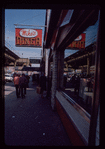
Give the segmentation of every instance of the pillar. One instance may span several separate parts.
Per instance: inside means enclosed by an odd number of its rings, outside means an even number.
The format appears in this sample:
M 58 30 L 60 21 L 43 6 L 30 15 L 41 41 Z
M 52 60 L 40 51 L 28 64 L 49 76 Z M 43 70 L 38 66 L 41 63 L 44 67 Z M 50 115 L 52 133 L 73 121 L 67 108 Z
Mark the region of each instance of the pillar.
M 15 59 L 14 66 L 14 72 L 15 70 L 17 61 Z
M 52 78 L 52 82 L 51 95 L 51 104 L 52 110 L 55 110 L 55 95 L 57 87 L 57 81 L 58 77 L 57 79 L 58 71 L 58 52 L 57 51 L 53 51 L 53 67 Z
M 99 21 L 98 29 L 96 30 L 98 30 L 97 34 L 98 32 L 96 44 L 96 48 L 95 63 L 95 73 L 94 80 L 95 80 L 94 84 L 93 99 L 92 108 L 91 117 L 90 124 L 89 135 L 88 146 L 95 146 L 96 139 L 97 135 L 96 137 L 97 130 L 96 132 L 97 122 L 98 112 L 100 104 L 100 58 L 101 42 L 101 36 L 100 32 L 101 33 L 100 18 L 100 12 L 99 10 L 98 20 L 99 18 L 98 22 Z
M 91 74 L 90 73 L 90 60 L 88 56 L 87 58 L 87 75 Z
M 48 77 L 48 49 L 45 49 L 45 76 Z
M 29 66 L 30 62 L 28 58 L 27 62 L 27 66 Z
M 60 69 L 59 74 L 60 72 L 59 77 L 60 82 L 59 80 L 59 86 L 62 90 L 63 88 L 63 80 L 64 66 L 64 50 L 61 50 L 60 53 Z
M 83 75 L 83 66 L 81 66 L 81 72 Z
M 16 60 L 14 63 L 14 69 L 16 66 Z

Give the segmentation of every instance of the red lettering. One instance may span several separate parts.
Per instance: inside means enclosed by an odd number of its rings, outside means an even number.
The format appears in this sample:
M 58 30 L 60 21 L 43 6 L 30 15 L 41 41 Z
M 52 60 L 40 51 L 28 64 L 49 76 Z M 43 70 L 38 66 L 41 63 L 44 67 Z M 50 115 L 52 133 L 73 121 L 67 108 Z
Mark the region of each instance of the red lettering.
M 30 35 L 30 29 L 28 32 L 28 35 Z
M 22 35 L 26 35 L 26 31 L 24 31 L 23 30 Z
M 32 33 L 33 37 L 35 34 L 34 30 Z

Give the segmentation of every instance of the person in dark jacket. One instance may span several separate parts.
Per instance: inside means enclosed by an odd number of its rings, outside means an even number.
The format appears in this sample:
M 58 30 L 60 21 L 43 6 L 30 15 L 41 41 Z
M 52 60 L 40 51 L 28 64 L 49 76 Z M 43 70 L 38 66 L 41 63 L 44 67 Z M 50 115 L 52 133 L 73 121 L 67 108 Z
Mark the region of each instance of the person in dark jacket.
M 22 98 L 25 97 L 26 92 L 26 88 L 27 80 L 25 76 L 25 74 L 21 74 L 23 75 L 19 78 L 19 84 L 21 92 L 21 96 Z M 24 88 L 24 92 L 23 94 L 23 90 Z
M 35 74 L 33 74 L 32 77 L 32 81 L 34 84 L 35 80 Z
M 27 80 L 26 88 L 29 88 L 29 80 L 30 78 L 27 73 L 25 76 Z
M 37 86 L 39 83 L 39 74 L 37 74 L 37 81 L 36 79 L 37 82 Z
M 39 82 L 41 89 L 41 96 L 43 99 L 43 91 L 47 90 L 46 89 L 46 78 L 44 73 L 42 71 L 42 74 L 40 78 Z

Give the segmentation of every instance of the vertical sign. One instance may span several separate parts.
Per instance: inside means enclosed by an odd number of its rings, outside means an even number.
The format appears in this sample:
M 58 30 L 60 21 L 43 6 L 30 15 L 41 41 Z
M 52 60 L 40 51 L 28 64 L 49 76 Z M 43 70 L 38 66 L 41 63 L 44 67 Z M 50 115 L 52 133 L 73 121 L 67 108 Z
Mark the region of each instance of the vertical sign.
M 19 47 L 37 47 L 41 48 L 42 46 L 42 29 L 28 29 L 20 28 L 16 28 L 15 31 L 15 45 Z

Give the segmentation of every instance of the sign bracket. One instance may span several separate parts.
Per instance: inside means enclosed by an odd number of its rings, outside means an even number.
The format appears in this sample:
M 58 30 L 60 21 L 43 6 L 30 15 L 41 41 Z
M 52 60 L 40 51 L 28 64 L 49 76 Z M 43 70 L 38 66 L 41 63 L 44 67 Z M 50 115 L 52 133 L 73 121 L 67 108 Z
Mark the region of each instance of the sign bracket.
M 45 25 L 32 25 L 20 24 L 13 24 L 16 26 L 28 26 L 41 27 L 48 27 Z

